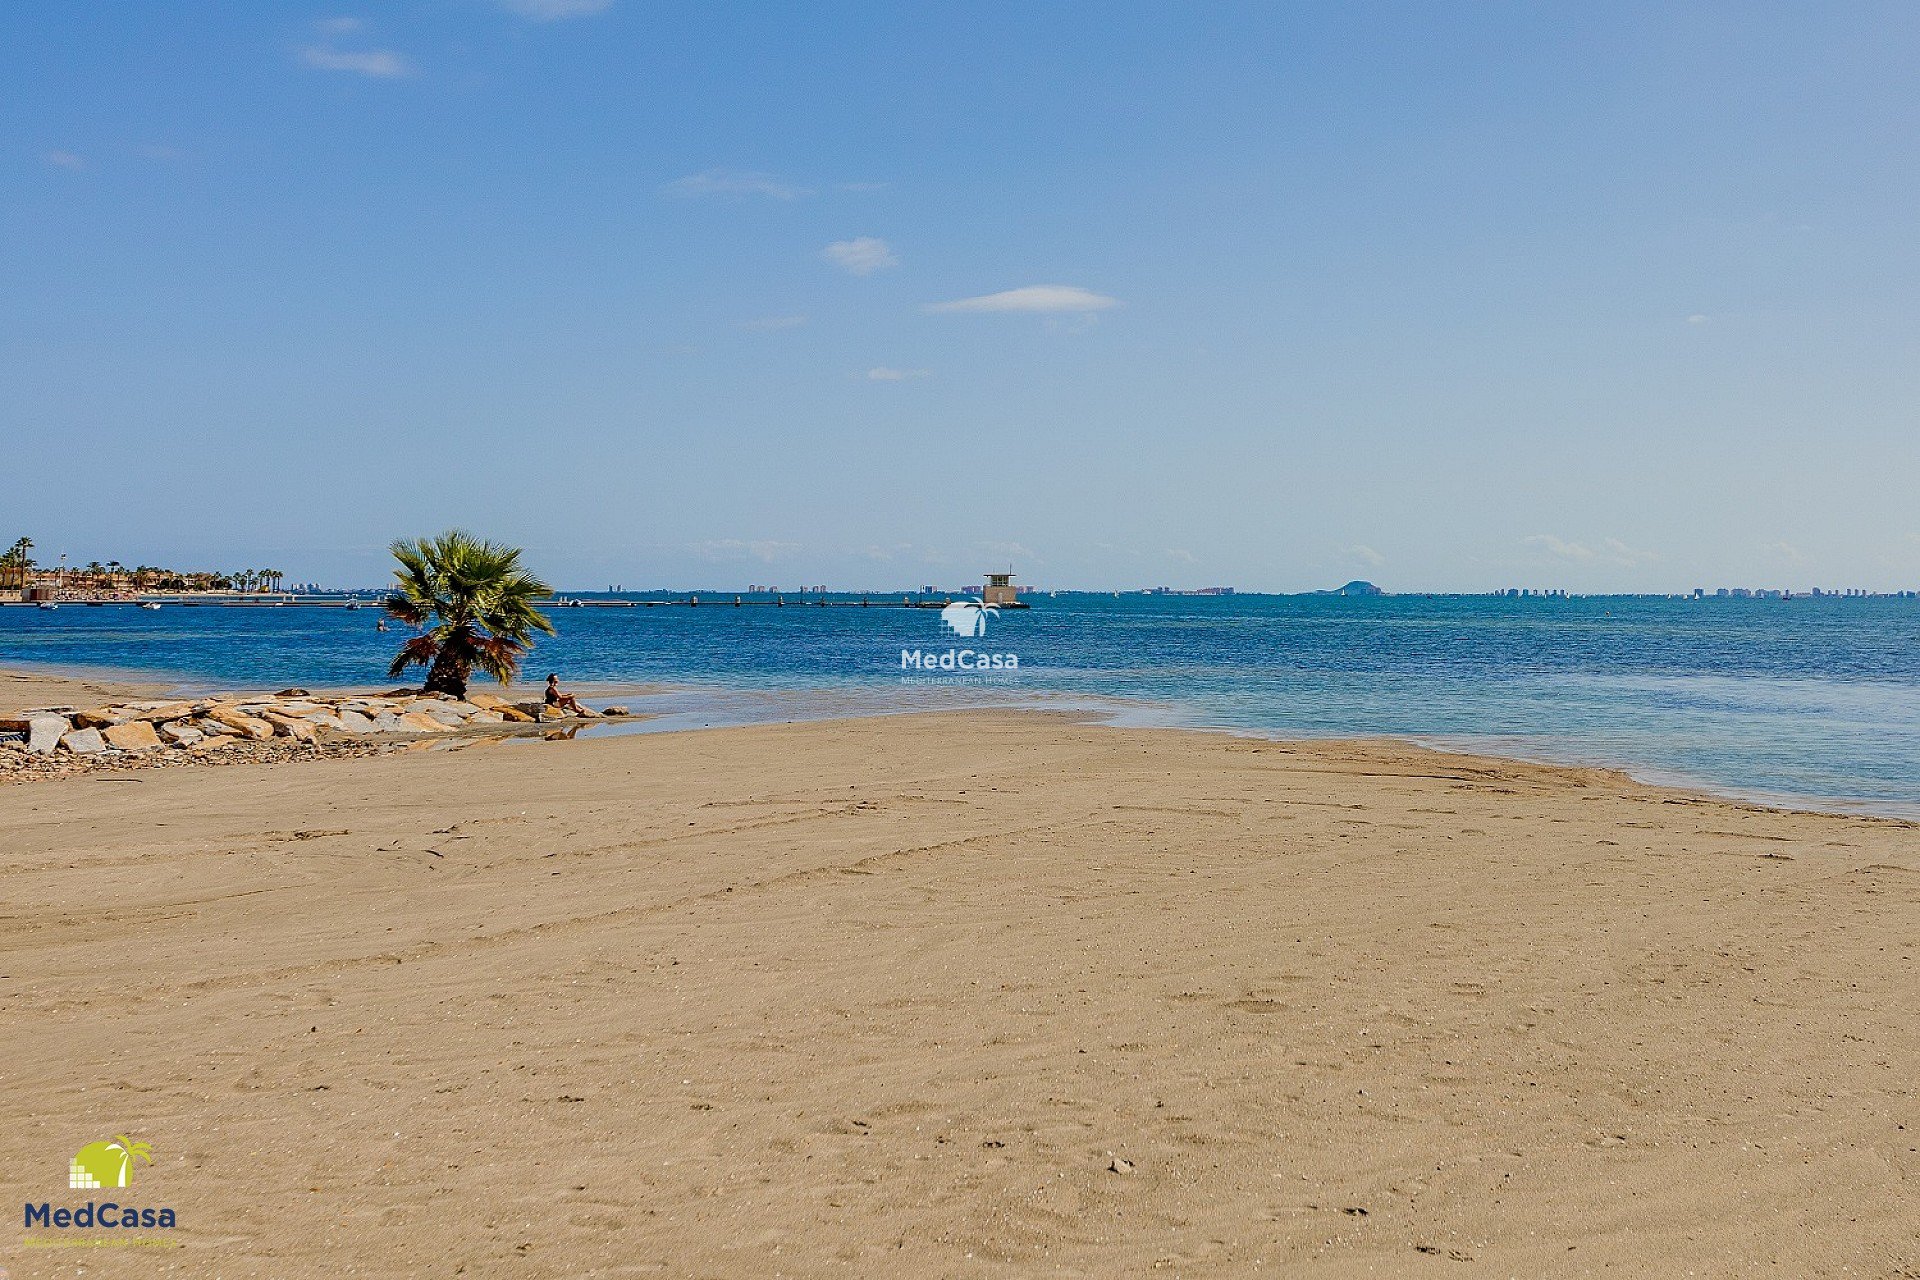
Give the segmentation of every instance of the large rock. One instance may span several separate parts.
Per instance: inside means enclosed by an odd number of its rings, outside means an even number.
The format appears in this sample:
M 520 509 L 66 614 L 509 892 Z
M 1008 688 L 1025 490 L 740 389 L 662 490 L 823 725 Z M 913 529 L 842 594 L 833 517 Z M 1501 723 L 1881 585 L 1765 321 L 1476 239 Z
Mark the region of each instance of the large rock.
M 470 716 L 480 710 L 477 706 L 463 701 L 428 699 L 421 699 L 406 706 L 401 714 L 425 714 L 450 725 L 458 725 L 465 722 Z
M 118 750 L 136 752 L 156 749 L 163 745 L 152 723 L 144 720 L 132 720 L 125 723 L 108 727 L 100 732 L 108 745 Z
M 318 731 L 314 725 L 300 718 L 269 709 L 263 713 L 263 718 L 273 726 L 273 732 L 279 736 L 289 737 L 298 742 L 309 743 L 316 740 Z
M 411 712 L 397 717 L 397 722 L 402 732 L 444 733 L 452 731 L 453 726 L 431 715 L 418 712 Z
M 202 740 L 207 736 L 203 731 L 184 721 L 177 721 L 158 725 L 158 734 L 165 741 L 181 746 L 190 746 Z
M 83 728 L 104 728 L 125 723 L 134 717 L 137 713 L 133 708 L 105 706 L 79 711 L 72 717 L 76 725 Z
M 274 736 L 274 726 L 269 722 L 229 706 L 217 705 L 206 712 L 206 718 L 239 731 L 246 736 L 258 740 L 267 740 Z
M 60 746 L 76 755 L 93 755 L 103 753 L 106 749 L 106 744 L 99 729 L 93 728 L 82 728 L 66 733 L 60 740 Z
M 187 702 L 171 702 L 162 704 L 142 705 L 133 709 L 129 719 L 156 723 L 180 719 L 193 713 L 195 704 Z
M 497 714 L 501 716 L 504 721 L 510 723 L 530 723 L 537 720 L 537 716 L 523 711 L 513 706 L 507 706 L 500 709 Z
M 343 709 L 338 713 L 336 727 L 348 734 L 359 735 L 374 732 L 374 721 L 367 716 L 353 710 Z
M 27 749 L 34 754 L 51 755 L 72 726 L 65 716 L 54 714 L 34 714 L 27 717 L 26 731 L 28 735 Z
M 468 702 L 484 710 L 499 711 L 510 705 L 503 699 L 495 695 L 484 693 L 470 692 L 467 698 Z

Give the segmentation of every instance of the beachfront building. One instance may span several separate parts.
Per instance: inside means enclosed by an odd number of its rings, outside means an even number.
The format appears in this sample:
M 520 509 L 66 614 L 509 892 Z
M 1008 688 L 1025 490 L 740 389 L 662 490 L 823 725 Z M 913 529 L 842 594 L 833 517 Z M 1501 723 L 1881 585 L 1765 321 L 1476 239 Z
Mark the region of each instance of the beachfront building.
M 985 584 L 981 591 L 982 602 L 987 605 L 1002 607 L 1019 607 L 1017 596 L 1017 588 L 1012 585 L 1013 573 L 989 573 L 985 575 Z

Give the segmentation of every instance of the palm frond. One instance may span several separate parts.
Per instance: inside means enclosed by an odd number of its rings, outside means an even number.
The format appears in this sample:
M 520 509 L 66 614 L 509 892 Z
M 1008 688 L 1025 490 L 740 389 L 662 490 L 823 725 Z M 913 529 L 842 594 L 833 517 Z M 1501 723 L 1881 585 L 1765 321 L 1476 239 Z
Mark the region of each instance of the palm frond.
M 440 651 L 441 643 L 432 633 L 411 638 L 405 643 L 390 665 L 388 672 L 389 677 L 399 677 L 410 667 L 416 665 L 425 666 L 431 664 Z

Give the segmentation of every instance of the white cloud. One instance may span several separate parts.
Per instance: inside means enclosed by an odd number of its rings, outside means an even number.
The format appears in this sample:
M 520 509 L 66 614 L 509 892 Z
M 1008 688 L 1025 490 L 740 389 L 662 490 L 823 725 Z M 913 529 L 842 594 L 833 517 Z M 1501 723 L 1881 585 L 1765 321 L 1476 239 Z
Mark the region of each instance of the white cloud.
M 800 327 L 808 323 L 810 318 L 807 314 L 789 314 L 756 318 L 741 322 L 739 327 L 753 331 L 776 331 Z
M 501 7 L 509 11 L 536 21 L 548 21 L 576 17 L 596 15 L 607 11 L 611 6 L 613 0 L 499 0 Z
M 1634 548 L 1616 538 L 1606 538 L 1596 546 L 1565 540 L 1550 534 L 1536 534 L 1523 539 L 1523 543 L 1555 558 L 1571 562 L 1602 563 L 1625 566 L 1635 566 L 1658 560 L 1660 555 L 1654 551 Z
M 358 18 L 349 16 L 339 16 L 318 21 L 315 28 L 325 34 L 335 35 L 350 34 L 361 30 L 365 24 Z
M 1695 313 L 1687 316 L 1687 324 L 1696 326 L 1708 324 L 1710 317 L 1704 314 Z
M 800 544 L 773 540 L 747 540 L 730 538 L 693 543 L 687 549 L 703 559 L 714 561 L 739 561 L 749 559 L 770 563 L 800 550 Z
M 821 252 L 822 257 L 853 274 L 863 277 L 881 269 L 898 266 L 898 258 L 884 240 L 874 237 L 864 236 L 829 244 Z
M 882 366 L 869 369 L 864 377 L 871 381 L 896 382 L 922 378 L 930 376 L 930 371 L 925 369 L 901 369 Z
M 736 171 L 716 168 L 683 177 L 664 185 L 663 192 L 680 197 L 725 196 L 758 196 L 787 201 L 811 195 L 813 191 L 783 181 L 765 173 Z
M 1386 561 L 1386 557 L 1372 547 L 1362 544 L 1342 548 L 1342 554 L 1351 560 L 1375 568 L 1382 566 Z
M 1092 313 L 1107 310 L 1122 305 L 1118 300 L 1077 286 L 1057 285 L 1033 285 L 991 294 L 928 305 L 925 310 L 935 313 L 984 313 L 1005 312 L 1028 313 Z
M 412 64 L 403 56 L 390 50 L 344 51 L 318 46 L 311 46 L 301 50 L 301 58 L 308 65 L 321 70 L 354 72 L 370 78 L 391 79 L 408 77 L 413 74 Z
M 49 164 L 72 171 L 82 171 L 88 166 L 86 160 L 78 154 L 63 150 L 52 150 L 45 153 L 43 158 Z
M 1789 564 L 1797 566 L 1811 563 L 1811 558 L 1794 545 L 1784 540 L 1766 544 L 1763 549 L 1772 552 Z

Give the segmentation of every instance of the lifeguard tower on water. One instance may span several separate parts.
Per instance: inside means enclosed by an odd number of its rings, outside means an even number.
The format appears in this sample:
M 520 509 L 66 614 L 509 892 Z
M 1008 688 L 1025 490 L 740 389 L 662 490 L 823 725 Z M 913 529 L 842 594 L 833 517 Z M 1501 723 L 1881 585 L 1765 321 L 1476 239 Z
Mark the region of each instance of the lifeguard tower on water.
M 1002 609 L 1023 609 L 1029 606 L 1017 599 L 1017 589 L 1012 582 L 1014 574 L 1009 571 L 1002 573 L 987 573 L 982 591 L 982 603 Z

